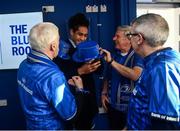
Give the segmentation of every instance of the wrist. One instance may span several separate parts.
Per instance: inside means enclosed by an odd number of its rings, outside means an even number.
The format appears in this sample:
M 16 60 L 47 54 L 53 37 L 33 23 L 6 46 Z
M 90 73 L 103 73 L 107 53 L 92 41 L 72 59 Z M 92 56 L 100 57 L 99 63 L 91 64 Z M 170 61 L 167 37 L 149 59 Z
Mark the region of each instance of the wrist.
M 114 60 L 112 57 L 111 60 L 108 62 L 107 62 L 110 66 Z
M 103 95 L 107 96 L 108 95 L 107 92 L 102 92 L 101 95 Z

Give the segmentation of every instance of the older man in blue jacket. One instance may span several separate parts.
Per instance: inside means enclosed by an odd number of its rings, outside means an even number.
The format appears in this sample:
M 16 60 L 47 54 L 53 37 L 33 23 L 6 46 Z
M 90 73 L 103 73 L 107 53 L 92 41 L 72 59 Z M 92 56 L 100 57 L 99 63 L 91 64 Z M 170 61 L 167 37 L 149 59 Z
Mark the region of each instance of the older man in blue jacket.
M 24 60 L 19 67 L 17 80 L 19 89 L 20 98 L 25 115 L 27 124 L 27 129 L 65 129 L 66 121 L 74 119 L 77 115 L 80 109 L 82 101 L 82 98 L 84 94 L 83 86 L 81 78 L 77 76 L 73 76 L 69 81 L 70 85 L 76 86 L 76 96 L 72 95 L 69 89 L 68 84 L 63 74 L 52 60 L 57 56 L 59 49 L 59 34 L 57 26 L 51 23 L 46 22 L 35 25 L 30 31 L 29 40 L 32 49 L 30 54 L 28 54 L 27 59 Z

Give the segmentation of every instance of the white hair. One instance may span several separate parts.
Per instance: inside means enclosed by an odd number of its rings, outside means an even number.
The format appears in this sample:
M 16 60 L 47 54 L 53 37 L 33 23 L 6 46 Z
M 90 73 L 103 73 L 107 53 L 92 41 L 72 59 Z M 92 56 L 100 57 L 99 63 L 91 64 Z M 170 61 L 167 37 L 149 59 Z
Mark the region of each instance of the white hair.
M 142 34 L 147 42 L 151 47 L 154 47 L 162 45 L 165 43 L 168 37 L 169 33 L 169 27 L 167 21 L 161 16 L 157 14 L 150 13 L 141 16 L 137 18 L 133 21 L 133 26 L 135 27 L 134 31 L 138 33 L 142 33 Z
M 116 30 L 116 32 L 119 31 L 124 31 L 124 35 L 128 34 L 130 32 L 131 26 L 127 25 L 121 25 L 123 26 L 118 26 Z
M 48 48 L 49 48 L 51 42 L 55 40 L 59 35 L 59 31 L 57 26 L 55 24 L 48 22 L 44 22 L 37 24 L 31 28 L 29 35 L 29 41 L 32 49 L 34 49 L 38 51 L 43 51 Z

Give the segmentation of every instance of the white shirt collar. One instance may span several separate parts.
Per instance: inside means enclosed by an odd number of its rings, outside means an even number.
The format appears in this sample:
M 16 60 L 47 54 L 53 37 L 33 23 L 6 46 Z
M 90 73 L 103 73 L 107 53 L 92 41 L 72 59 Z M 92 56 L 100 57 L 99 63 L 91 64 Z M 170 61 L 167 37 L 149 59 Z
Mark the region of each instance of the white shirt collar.
M 69 40 L 70 42 L 74 48 L 76 48 L 76 44 L 70 39 Z
M 122 57 L 123 56 L 126 56 L 128 53 L 129 52 L 123 53 L 121 52 Z

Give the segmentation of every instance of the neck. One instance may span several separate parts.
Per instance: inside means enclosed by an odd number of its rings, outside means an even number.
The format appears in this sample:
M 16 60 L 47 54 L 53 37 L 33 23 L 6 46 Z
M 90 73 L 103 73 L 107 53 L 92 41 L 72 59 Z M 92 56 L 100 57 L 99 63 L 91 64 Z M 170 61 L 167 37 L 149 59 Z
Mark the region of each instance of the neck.
M 44 53 L 49 59 L 53 60 L 54 58 L 54 56 L 52 52 L 48 51 L 44 51 L 41 53 Z
M 128 53 L 131 48 L 131 46 L 129 46 L 121 50 L 121 53 L 125 54 Z
M 158 50 L 160 50 L 164 48 L 163 46 L 154 47 L 146 46 L 144 49 L 143 57 L 144 56 L 145 57 L 149 55 Z

